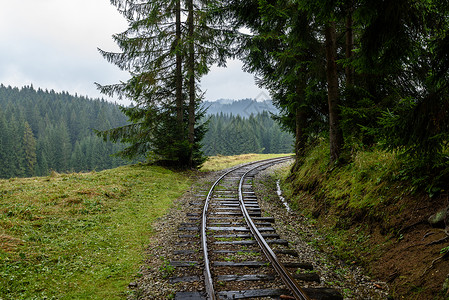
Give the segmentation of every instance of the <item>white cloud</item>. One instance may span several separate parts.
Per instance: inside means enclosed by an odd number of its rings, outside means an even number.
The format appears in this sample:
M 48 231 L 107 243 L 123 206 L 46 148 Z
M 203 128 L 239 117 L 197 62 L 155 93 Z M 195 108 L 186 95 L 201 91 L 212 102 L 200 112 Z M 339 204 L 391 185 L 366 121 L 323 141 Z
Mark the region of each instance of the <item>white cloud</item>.
M 219 99 L 240 99 L 249 98 L 263 100 L 259 97 L 267 98 L 264 94 L 268 95 L 268 91 L 258 88 L 255 84 L 254 75 L 242 71 L 243 62 L 236 60 L 231 60 L 227 62 L 227 68 L 222 68 L 215 66 L 212 67 L 210 73 L 202 78 L 201 83 L 201 87 L 205 94 L 205 99 L 211 101 Z
M 103 97 L 96 89 L 94 82 L 108 83 L 114 83 L 127 78 L 127 74 L 104 60 L 98 52 L 97 47 L 113 52 L 117 48 L 112 39 L 112 34 L 121 32 L 127 28 L 126 21 L 107 0 L 22 0 L 3 3 L 0 12 L 0 38 L 2 42 L 0 49 L 0 82 L 6 85 L 19 86 L 32 84 L 36 87 L 47 89 L 63 90 L 93 97 Z
M 0 12 L 0 83 L 8 85 L 21 87 L 25 85 L 33 84 L 36 88 L 51 89 L 95 97 L 104 97 L 96 89 L 94 82 L 98 82 L 102 84 L 112 84 L 128 78 L 128 74 L 119 70 L 116 66 L 109 63 L 98 53 L 97 48 L 109 51 L 116 51 L 117 47 L 112 39 L 112 35 L 126 30 L 127 24 L 124 18 L 108 0 L 21 0 L 19 1 L 3 1 Z M 253 75 L 241 72 L 241 62 L 231 61 L 226 69 L 213 67 L 211 73 L 202 80 L 203 90 L 207 89 L 206 99 L 214 100 L 220 98 L 255 98 L 261 92 L 254 84 Z
M 127 25 L 125 20 L 107 0 L 22 0 L 20 1 L 10 1 L 3 3 L 0 12 L 0 33 L 11 38 L 27 39 L 32 38 L 48 43 L 66 47 L 70 47 L 74 50 L 85 49 L 91 49 L 95 50 L 97 46 L 104 46 L 108 47 L 114 45 L 111 38 L 111 34 L 123 31 Z

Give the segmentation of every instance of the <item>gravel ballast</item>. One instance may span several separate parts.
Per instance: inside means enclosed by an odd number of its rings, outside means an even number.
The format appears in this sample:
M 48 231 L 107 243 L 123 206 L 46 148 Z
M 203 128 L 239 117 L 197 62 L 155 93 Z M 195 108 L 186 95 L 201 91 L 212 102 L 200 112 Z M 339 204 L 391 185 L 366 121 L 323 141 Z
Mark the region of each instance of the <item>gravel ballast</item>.
M 145 259 L 139 273 L 129 286 L 130 292 L 128 299 L 174 299 L 176 292 L 183 291 L 195 291 L 204 292 L 202 280 L 202 256 L 198 231 L 179 231 L 183 227 L 191 227 L 198 222 L 196 215 L 201 212 L 202 206 L 198 203 L 203 203 L 208 190 L 221 172 L 210 173 L 199 173 L 197 182 L 182 197 L 176 200 L 168 213 L 154 224 L 152 229 L 154 233 L 151 237 L 145 253 Z M 321 286 L 338 288 L 345 295 L 345 299 L 387 299 L 388 287 L 385 283 L 372 280 L 364 274 L 363 270 L 355 266 L 349 266 L 317 250 L 309 244 L 314 239 L 321 239 L 312 226 L 308 225 L 304 217 L 293 211 L 288 212 L 276 193 L 276 182 L 269 176 L 275 169 L 287 166 L 283 164 L 268 169 L 258 174 L 254 186 L 262 211 L 267 213 L 276 219 L 275 227 L 278 234 L 284 239 L 288 240 L 291 245 L 298 253 L 301 261 L 312 263 L 319 274 L 321 281 Z M 192 263 L 189 268 L 177 267 L 172 267 L 169 262 L 186 260 L 199 263 Z M 175 282 L 174 278 L 184 277 L 185 281 Z M 189 250 L 188 254 L 184 253 L 180 254 L 180 250 Z

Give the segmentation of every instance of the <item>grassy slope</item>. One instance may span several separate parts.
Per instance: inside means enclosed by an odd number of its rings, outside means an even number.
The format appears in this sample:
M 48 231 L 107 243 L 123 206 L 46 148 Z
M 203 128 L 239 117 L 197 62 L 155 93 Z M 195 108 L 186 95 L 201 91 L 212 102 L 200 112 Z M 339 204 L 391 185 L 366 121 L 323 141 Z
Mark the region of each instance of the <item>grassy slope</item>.
M 201 169 L 201 171 L 216 171 L 232 167 L 242 163 L 245 163 L 258 160 L 270 159 L 271 158 L 288 156 L 292 154 L 242 154 L 244 155 L 226 156 L 220 156 L 222 155 L 212 157 L 207 161 L 205 163 Z
M 96 173 L 53 174 L 47 177 L 20 179 L 0 180 L 0 299 L 37 299 L 57 297 L 59 299 L 122 299 L 126 297 L 128 284 L 132 281 L 144 259 L 144 249 L 151 238 L 151 227 L 154 220 L 167 212 L 174 200 L 181 196 L 191 186 L 193 179 L 189 173 L 177 173 L 158 167 L 137 165 L 117 168 Z M 249 154 L 235 157 L 213 157 L 205 164 L 203 171 L 217 170 L 249 161 L 265 159 L 273 155 L 257 155 Z
M 432 266 L 432 260 L 440 256 L 440 250 L 448 245 L 425 245 L 433 240 L 438 240 L 442 235 L 441 230 L 430 228 L 426 221 L 429 216 L 447 203 L 440 198 L 430 199 L 427 195 L 419 194 L 406 182 L 397 180 L 401 166 L 393 154 L 379 151 L 353 153 L 352 164 L 330 170 L 328 166 L 328 146 L 323 143 L 312 150 L 306 158 L 301 168 L 285 182 L 287 198 L 291 199 L 293 207 L 309 217 L 310 222 L 315 223 L 324 238 L 322 241 L 312 241 L 318 247 L 334 254 L 351 264 L 359 263 L 367 267 L 373 274 L 390 283 L 393 295 L 402 299 L 432 299 L 437 296 L 447 275 L 449 263 L 445 262 Z M 426 234 L 433 237 L 424 240 Z
M 157 167 L 129 166 L 97 173 L 60 175 L 56 174 L 50 177 L 4 180 L 0 181 L 0 275 L 0 298 L 11 299 L 57 296 L 62 299 L 76 298 L 107 299 L 123 298 L 128 285 L 143 259 L 143 250 L 150 235 L 152 222 L 169 208 L 173 200 L 181 195 L 190 185 L 191 181 L 186 174 L 176 173 Z

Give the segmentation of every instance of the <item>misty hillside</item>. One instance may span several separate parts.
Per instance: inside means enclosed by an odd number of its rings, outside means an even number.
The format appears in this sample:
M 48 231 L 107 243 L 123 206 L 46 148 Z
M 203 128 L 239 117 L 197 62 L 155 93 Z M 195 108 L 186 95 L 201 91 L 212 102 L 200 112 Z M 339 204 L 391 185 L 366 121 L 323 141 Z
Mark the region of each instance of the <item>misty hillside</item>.
M 252 114 L 256 115 L 264 111 L 273 113 L 277 113 L 278 109 L 273 105 L 271 100 L 258 101 L 251 99 L 232 100 L 230 99 L 222 99 L 215 101 L 205 101 L 203 105 L 207 110 L 207 114 L 210 115 L 221 114 L 219 113 L 227 114 L 238 115 L 242 117 L 247 118 Z

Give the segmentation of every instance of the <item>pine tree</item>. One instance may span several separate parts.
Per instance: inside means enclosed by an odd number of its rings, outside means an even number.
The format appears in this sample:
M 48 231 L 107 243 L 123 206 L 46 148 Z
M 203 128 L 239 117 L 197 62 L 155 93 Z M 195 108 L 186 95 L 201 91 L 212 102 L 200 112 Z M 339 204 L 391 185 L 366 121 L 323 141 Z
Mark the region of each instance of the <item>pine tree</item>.
M 122 109 L 132 123 L 126 126 L 100 132 L 102 138 L 130 143 L 129 147 L 122 151 L 121 155 L 129 157 L 142 154 L 154 154 L 158 160 L 182 166 L 196 167 L 204 161 L 201 152 L 200 142 L 204 132 L 204 124 L 200 123 L 202 113 L 199 104 L 201 99 L 197 83 L 200 77 L 208 72 L 209 66 L 219 58 L 217 54 L 219 35 L 215 29 L 209 26 L 211 22 L 207 17 L 206 1 L 187 0 L 184 4 L 181 0 L 163 1 L 159 0 L 146 3 L 135 1 L 112 1 L 129 21 L 129 27 L 127 31 L 114 37 L 122 52 L 117 54 L 99 50 L 107 60 L 130 72 L 132 77 L 125 83 L 99 87 L 102 92 L 111 95 L 116 94 L 120 97 L 127 97 L 135 102 L 135 106 Z M 183 21 L 183 11 L 187 14 Z
M 23 135 L 24 130 L 23 125 L 23 120 L 15 118 L 12 114 L 8 122 L 8 127 L 7 132 L 9 132 L 9 135 L 6 141 L 8 158 L 6 161 L 10 163 L 9 173 L 8 177 L 23 177 L 25 174 L 25 159 L 24 150 L 22 146 L 23 140 Z M 20 113 L 19 116 L 20 119 Z
M 24 129 L 23 142 L 23 146 L 25 158 L 25 175 L 28 176 L 33 176 L 35 173 L 35 166 L 37 161 L 36 150 L 36 140 L 31 129 L 30 125 L 26 122 L 25 121 Z
M 7 136 L 9 136 L 9 134 L 7 131 L 7 124 L 6 119 L 3 113 L 1 107 L 0 110 L 0 133 L 1 131 L 0 140 L 0 161 L 3 162 L 7 162 L 8 151 L 7 146 Z M 8 173 L 8 164 L 4 163 L 0 164 L 0 177 L 3 178 L 7 177 Z
M 449 165 L 446 154 L 449 134 L 449 112 L 448 108 L 449 82 L 448 74 L 449 24 L 448 20 L 449 10 L 446 1 L 410 1 L 405 0 L 385 3 L 368 3 L 371 13 L 365 16 L 366 28 L 361 37 L 359 56 L 355 56 L 355 65 L 359 72 L 365 72 L 377 78 L 385 78 L 376 87 L 378 98 L 389 105 L 383 109 L 379 124 L 371 131 L 381 137 L 381 143 L 386 148 L 401 154 L 406 166 L 403 173 L 412 178 L 420 185 L 432 189 L 447 186 Z
M 175 126 L 167 125 L 175 130 L 173 143 L 177 145 L 183 144 L 183 133 L 184 129 L 183 120 L 184 98 L 182 71 L 181 67 L 183 47 L 181 37 L 181 4 L 180 0 L 166 1 L 155 1 L 144 3 L 137 1 L 111 1 L 128 20 L 129 26 L 128 30 L 120 34 L 114 35 L 114 39 L 123 52 L 113 53 L 100 50 L 101 54 L 110 62 L 115 64 L 122 69 L 129 71 L 132 77 L 127 82 L 108 86 L 98 86 L 102 92 L 109 95 L 117 95 L 121 98 L 126 97 L 134 101 L 135 106 L 129 107 L 122 107 L 122 111 L 127 115 L 132 124 L 110 130 L 102 131 L 101 135 L 115 142 L 120 140 L 131 144 L 120 154 L 126 157 L 133 157 L 141 154 L 145 154 L 155 150 L 154 145 L 171 148 L 171 144 L 163 144 L 157 140 L 158 136 L 150 132 L 162 124 L 158 123 L 163 119 L 167 122 L 175 123 Z M 175 106 L 175 112 L 168 112 L 165 108 Z M 162 161 L 168 159 L 161 153 L 157 153 Z
M 340 110 L 339 81 L 337 67 L 337 45 L 336 26 L 335 21 L 329 21 L 325 26 L 325 33 L 326 65 L 326 72 L 328 92 L 329 123 L 329 133 L 330 155 L 331 162 L 337 162 L 341 154 L 343 146 L 343 133 L 340 124 L 341 115 Z
M 71 155 L 71 159 L 70 164 L 73 171 L 78 172 L 83 171 L 89 169 L 85 167 L 85 159 L 86 159 L 85 155 L 82 151 L 81 145 L 79 141 L 78 140 L 75 144 L 74 150 Z

